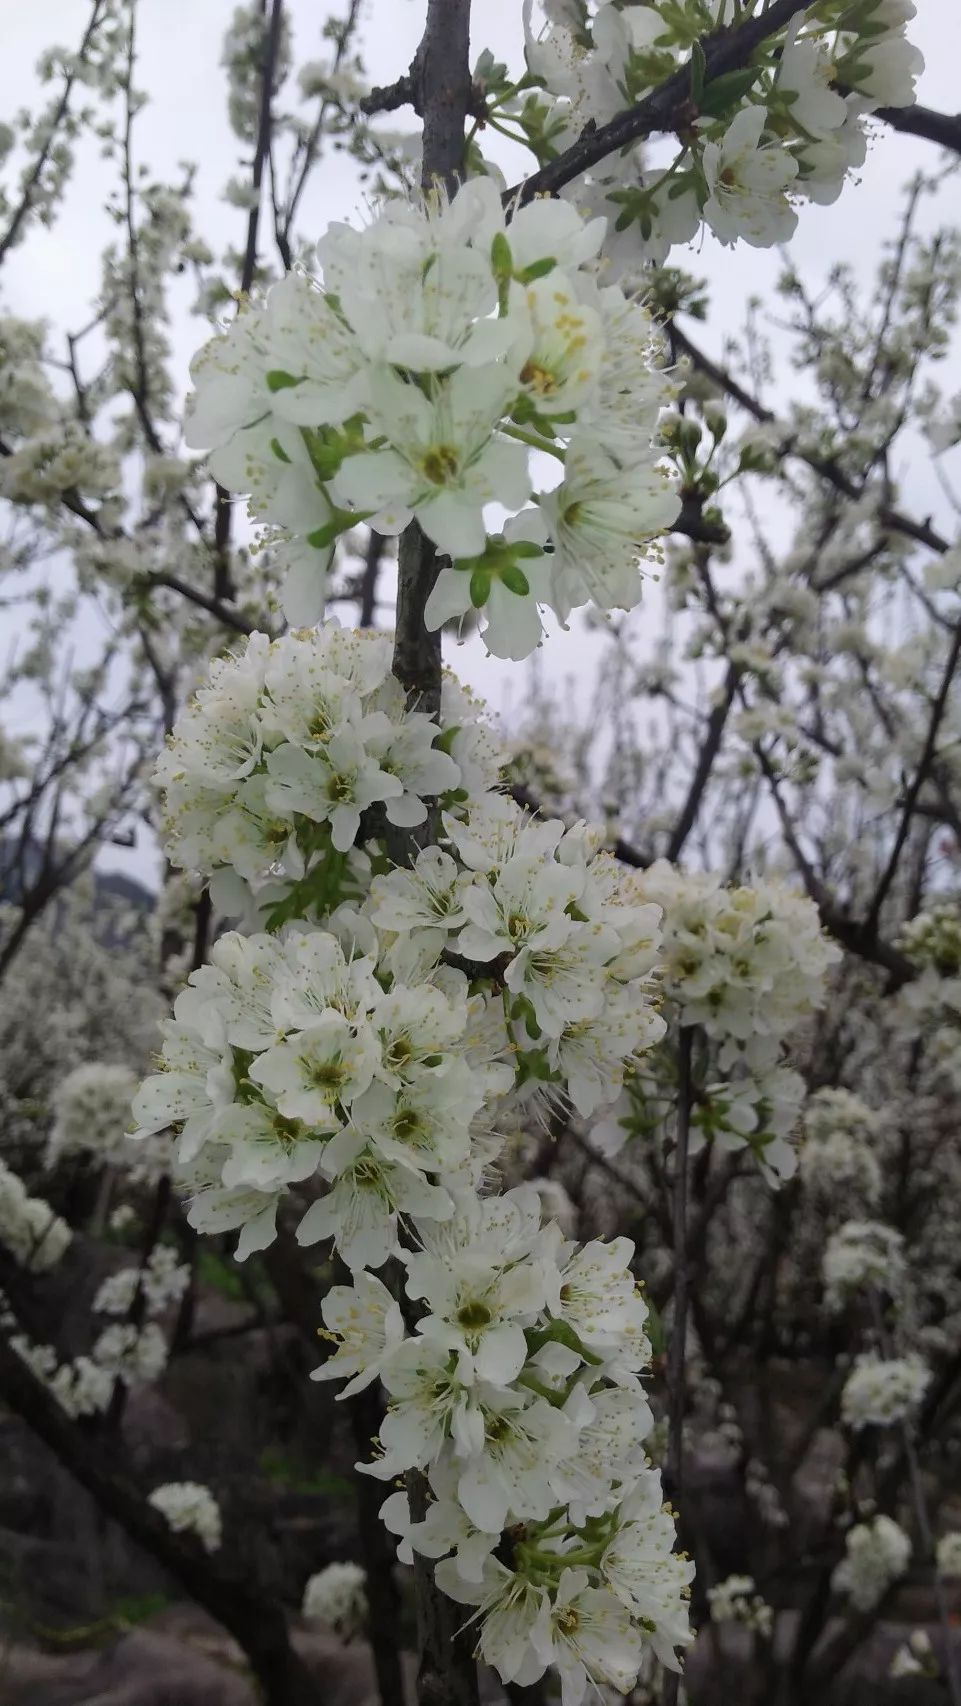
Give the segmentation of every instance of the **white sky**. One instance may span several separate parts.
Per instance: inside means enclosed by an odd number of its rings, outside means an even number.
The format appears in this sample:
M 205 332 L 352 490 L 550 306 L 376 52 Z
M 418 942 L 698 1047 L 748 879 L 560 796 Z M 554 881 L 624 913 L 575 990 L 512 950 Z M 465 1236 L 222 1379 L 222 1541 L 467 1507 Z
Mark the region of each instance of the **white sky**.
M 242 244 L 245 215 L 221 201 L 222 185 L 238 170 L 236 144 L 226 121 L 220 52 L 235 0 L 139 0 L 139 80 L 151 102 L 137 122 L 137 153 L 155 178 L 176 183 L 179 160 L 198 162 L 195 222 L 213 249 Z M 0 302 L 7 311 L 48 317 L 55 327 L 78 329 L 97 291 L 100 252 L 112 233 L 102 205 L 115 181 L 115 167 L 99 158 L 96 140 L 86 138 L 61 216 L 52 232 L 36 231 L 6 262 L 0 282 Z M 846 261 L 869 279 L 896 220 L 902 186 L 918 167 L 932 172 L 940 157 L 932 145 L 882 129 L 873 141 L 865 167 L 832 208 L 803 207 L 791 257 L 808 284 L 816 289 L 836 261 Z M 52 43 L 77 44 L 89 11 L 88 0 L 0 0 L 0 121 L 43 98 L 32 68 L 40 52 Z M 726 334 L 739 330 L 748 296 L 758 295 L 778 311 L 772 288 L 781 264 L 777 254 L 747 248 L 725 249 L 708 234 L 696 255 L 681 249 L 673 258 L 710 282 L 711 324 L 697 334 L 708 348 L 719 352 Z M 918 96 L 924 104 L 949 112 L 957 109 L 957 69 L 961 56 L 961 0 L 917 0 L 919 14 L 908 31 L 927 58 Z M 370 82 L 389 83 L 408 66 L 423 27 L 423 0 L 364 0 L 361 44 Z M 330 153 L 316 173 L 299 222 L 302 236 L 319 235 L 330 219 L 355 219 L 364 202 L 355 164 L 342 154 Z M 521 68 L 521 0 L 474 0 L 472 53 L 488 45 L 512 68 Z M 477 640 L 451 652 L 453 666 L 498 705 L 521 698 L 524 683 L 517 667 L 489 660 Z M 542 668 L 559 681 L 574 675 L 584 688 L 600 642 L 582 633 L 554 636 L 541 656 Z M 342 10 L 313 0 L 287 0 L 294 36 L 294 65 L 329 53 L 320 33 L 325 18 Z M 183 312 L 173 327 L 177 381 L 185 391 L 189 358 L 205 335 L 204 326 Z M 943 514 L 943 499 L 932 474 L 923 466 L 913 470 L 904 502 L 917 513 Z M 106 861 L 146 875 L 151 861 L 147 849 L 126 857 L 111 849 Z M 407 128 L 413 116 L 407 111 L 386 122 Z M 185 287 L 184 308 L 193 293 Z

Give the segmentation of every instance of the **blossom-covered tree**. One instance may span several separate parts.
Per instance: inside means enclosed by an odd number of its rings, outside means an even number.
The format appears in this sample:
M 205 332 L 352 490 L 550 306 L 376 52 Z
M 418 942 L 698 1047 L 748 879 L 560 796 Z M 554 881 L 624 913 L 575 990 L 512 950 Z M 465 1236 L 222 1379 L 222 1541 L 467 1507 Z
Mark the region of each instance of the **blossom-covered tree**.
M 5 975 L 50 936 L 66 884 L 135 815 L 147 820 L 170 861 L 156 918 L 134 934 L 171 1009 L 151 1072 L 144 1043 L 154 991 L 122 1039 L 65 1040 L 13 1093 L 23 1131 L 0 1180 L 0 1391 L 105 1509 L 237 1638 L 270 1706 L 318 1699 L 284 1607 L 187 1455 L 171 1478 L 141 1485 L 123 1446 L 127 1402 L 190 1348 L 207 1241 L 229 1233 L 285 1323 L 334 1344 L 317 1379 L 342 1381 L 356 1443 L 362 1560 L 310 1571 L 303 1617 L 342 1636 L 368 1630 L 384 1706 L 402 1700 L 393 1551 L 412 1573 L 423 1706 L 474 1700 L 479 1658 L 515 1698 L 558 1685 L 565 1706 L 601 1687 L 672 1705 L 697 1627 L 746 1626 L 763 1686 L 789 1705 L 822 1697 L 917 1554 L 935 1586 L 941 1671 L 961 1701 L 950 1627 L 951 1532 L 936 1543 L 927 1486 L 950 1439 L 960 1346 L 949 1231 L 958 1188 L 944 1099 L 957 1080 L 959 925 L 953 890 L 957 546 L 901 504 L 891 471 L 901 436 L 920 424 L 940 453 L 957 435 L 925 366 L 946 351 L 960 277 L 955 233 L 917 236 L 917 210 L 939 187 L 919 177 L 867 312 L 842 271 L 826 304 L 789 267 L 782 288 L 816 401 L 769 410 L 757 313 L 723 367 L 687 334 L 705 288 L 669 260 L 701 232 L 761 249 L 790 241 L 800 204 L 846 196 L 880 123 L 960 150 L 956 122 L 916 106 L 910 0 L 524 5 L 524 65 L 471 49 L 470 0 L 429 0 L 422 46 L 395 86 L 368 91 L 357 56 L 358 4 L 326 25 L 330 57 L 301 67 L 296 107 L 281 105 L 294 57 L 284 0 L 237 8 L 224 45 L 230 123 L 253 165 L 226 193 L 246 218 L 246 244 L 222 263 L 193 230 L 192 184 L 143 184 L 137 161 L 137 0 L 97 0 L 78 51 L 47 56 L 59 93 L 27 132 L 19 186 L 5 193 L 0 258 L 57 213 L 78 136 L 95 124 L 119 181 L 99 301 L 56 369 L 48 328 L 8 314 L 0 323 L 0 491 L 17 521 L 7 567 L 32 583 L 34 614 L 2 688 L 40 701 L 40 749 L 3 742 Z M 592 726 L 541 688 L 511 736 L 451 672 L 441 637 L 476 632 L 493 658 L 556 657 L 598 627 L 607 635 Z M 375 189 L 367 218 L 302 240 L 303 193 L 324 147 L 347 146 Z M 137 1257 L 92 1288 L 85 1348 L 56 1341 L 56 1272 L 134 1225 Z M 733 1555 L 706 1534 L 691 1464 L 720 1435 L 742 1500 Z M 170 331 L 176 273 L 190 269 L 213 329 L 194 359 L 183 426 Z M 830 1365 L 826 1407 L 797 1396 L 798 1425 L 778 1439 L 762 1377 L 774 1358 L 794 1373 Z M 802 1470 L 825 1425 L 842 1451 L 826 1509 L 805 1507 Z M 797 1510 L 812 1529 L 813 1580 L 782 1586 Z M 656 664 L 636 648 L 657 578 L 669 632 Z M 795 539 L 772 543 L 756 495 L 774 480 Z M 69 658 L 79 613 L 97 610 L 102 643 L 80 671 Z M 502 136 L 530 151 L 529 174 L 509 187 L 490 142 Z M 388 133 L 380 116 L 412 105 L 420 139 Z M 758 567 L 722 577 L 740 538 Z

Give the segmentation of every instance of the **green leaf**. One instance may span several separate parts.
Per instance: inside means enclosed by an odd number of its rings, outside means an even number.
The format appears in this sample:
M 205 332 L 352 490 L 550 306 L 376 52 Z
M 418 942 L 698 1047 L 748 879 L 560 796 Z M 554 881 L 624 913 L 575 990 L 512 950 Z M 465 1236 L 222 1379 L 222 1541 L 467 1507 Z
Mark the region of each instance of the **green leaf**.
M 369 512 L 358 512 L 335 510 L 327 523 L 307 535 L 306 542 L 312 547 L 319 550 L 328 549 L 340 535 L 347 531 L 356 523 L 366 519 Z
M 568 1322 L 561 1320 L 553 1320 L 548 1327 L 540 1329 L 528 1329 L 525 1335 L 530 1353 L 534 1354 L 547 1343 L 560 1343 L 579 1354 L 589 1366 L 599 1366 L 603 1359 L 587 1349 L 575 1330 Z
M 527 596 L 531 589 L 526 575 L 516 563 L 509 563 L 502 570 L 500 576 L 501 581 L 511 592 L 520 597 Z
M 481 608 L 486 604 L 490 593 L 491 583 L 491 573 L 489 569 L 484 567 L 478 567 L 471 573 L 470 584 L 470 593 L 472 605 L 476 608 Z
M 535 261 L 518 273 L 517 278 L 523 283 L 529 283 L 541 277 L 545 276 L 556 268 L 557 263 L 555 257 L 547 256 Z
M 741 101 L 761 76 L 764 68 L 759 66 L 741 68 L 721 76 L 706 86 L 699 104 L 700 114 L 707 116 L 719 116 Z
M 283 448 L 278 439 L 275 437 L 270 440 L 270 448 L 277 459 L 286 464 L 290 464 L 292 460 Z
M 509 279 L 513 276 L 513 257 L 507 237 L 501 231 L 494 235 L 491 246 L 491 265 L 496 280 Z
M 302 379 L 293 376 L 282 370 L 269 370 L 266 375 L 266 381 L 268 388 L 272 393 L 284 389 L 293 388 L 302 383 Z

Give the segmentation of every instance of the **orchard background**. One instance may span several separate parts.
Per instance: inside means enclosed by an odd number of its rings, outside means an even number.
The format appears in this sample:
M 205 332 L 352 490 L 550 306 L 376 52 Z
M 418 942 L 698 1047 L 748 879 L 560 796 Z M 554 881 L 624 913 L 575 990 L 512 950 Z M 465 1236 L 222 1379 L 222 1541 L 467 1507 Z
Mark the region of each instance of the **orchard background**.
M 70 0 L 12 24 L 0 132 L 0 588 L 8 637 L 0 678 L 0 1656 L 3 1698 L 27 1706 L 213 1706 L 560 1700 L 961 1703 L 961 1256 L 961 891 L 959 233 L 952 7 L 906 0 L 664 0 L 646 4 L 359 0 L 329 15 L 296 0 L 232 7 Z

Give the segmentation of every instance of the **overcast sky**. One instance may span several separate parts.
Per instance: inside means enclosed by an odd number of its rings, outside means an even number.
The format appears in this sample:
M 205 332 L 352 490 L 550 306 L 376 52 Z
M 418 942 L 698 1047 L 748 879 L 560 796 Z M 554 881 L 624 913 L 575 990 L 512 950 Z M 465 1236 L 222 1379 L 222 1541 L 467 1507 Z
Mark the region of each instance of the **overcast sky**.
M 226 121 L 220 60 L 223 38 L 234 10 L 232 0 L 139 0 L 139 81 L 151 98 L 137 125 L 137 153 L 153 176 L 175 183 L 179 160 L 198 162 L 196 222 L 213 249 L 241 244 L 244 216 L 221 200 L 222 185 L 237 169 L 236 143 Z M 9 257 L 0 280 L 0 302 L 7 311 L 47 316 L 56 327 L 77 329 L 98 287 L 99 255 L 112 230 L 102 208 L 115 176 L 88 137 L 60 219 L 52 232 L 35 232 Z M 818 287 L 832 264 L 844 259 L 869 279 L 896 219 L 901 186 L 919 166 L 932 171 L 939 157 L 932 146 L 879 128 L 858 182 L 849 182 L 833 208 L 803 207 L 791 257 L 811 287 Z M 52 43 L 76 44 L 89 11 L 88 0 L 1 0 L 0 120 L 43 99 L 32 68 L 40 52 Z M 772 252 L 723 248 L 708 234 L 695 252 L 677 251 L 678 263 L 709 279 L 712 313 L 702 341 L 716 351 L 741 322 L 748 295 L 771 301 L 780 258 Z M 961 54 L 961 0 L 917 0 L 919 13 L 909 31 L 927 59 L 918 94 L 923 104 L 949 111 L 957 109 L 957 68 Z M 391 82 L 408 65 L 423 26 L 423 0 L 364 0 L 361 42 L 367 75 L 373 83 Z M 363 193 L 353 161 L 332 152 L 317 171 L 299 223 L 302 236 L 319 235 L 330 219 L 356 219 L 363 207 Z M 472 52 L 489 45 L 512 69 L 521 67 L 521 0 L 475 0 Z M 452 665 L 497 703 L 519 696 L 519 669 L 490 661 L 476 640 L 451 655 Z M 295 66 L 326 53 L 320 30 L 332 8 L 313 0 L 287 0 L 294 36 Z M 560 680 L 575 671 L 585 682 L 598 644 L 578 635 L 556 636 L 542 655 L 542 666 Z M 202 324 L 183 313 L 173 328 L 178 381 L 186 389 L 188 359 L 204 336 Z M 929 471 L 912 470 L 911 507 L 938 514 L 941 496 Z M 392 122 L 412 122 L 409 113 Z

